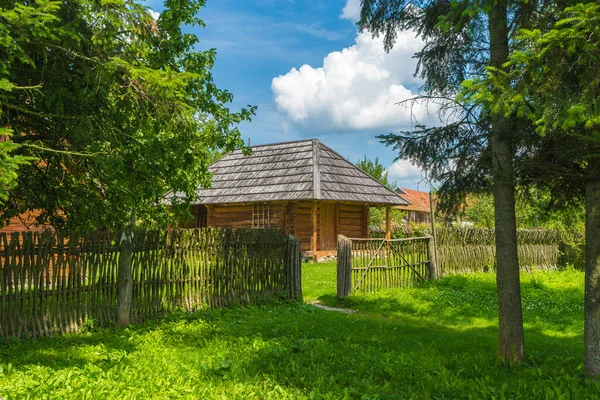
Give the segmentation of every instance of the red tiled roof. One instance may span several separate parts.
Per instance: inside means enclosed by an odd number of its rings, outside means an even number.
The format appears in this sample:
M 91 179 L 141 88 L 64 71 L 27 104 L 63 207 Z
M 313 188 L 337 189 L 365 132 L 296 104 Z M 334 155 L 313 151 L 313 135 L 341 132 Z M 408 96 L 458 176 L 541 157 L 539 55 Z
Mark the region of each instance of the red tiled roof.
M 430 208 L 429 193 L 411 189 L 401 188 L 401 191 L 399 191 L 399 195 L 403 198 L 412 204 L 405 206 L 396 206 L 396 208 L 402 210 L 411 211 L 430 212 Z

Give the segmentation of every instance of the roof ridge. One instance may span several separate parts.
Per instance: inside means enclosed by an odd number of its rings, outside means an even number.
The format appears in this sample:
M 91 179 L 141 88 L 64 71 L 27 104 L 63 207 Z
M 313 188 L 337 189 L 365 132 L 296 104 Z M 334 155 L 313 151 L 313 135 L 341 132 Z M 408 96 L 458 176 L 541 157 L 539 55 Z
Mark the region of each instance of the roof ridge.
M 320 153 L 318 148 L 318 144 L 321 143 L 316 139 L 312 139 L 313 176 L 313 196 L 315 200 L 321 199 L 321 186 L 320 165 Z
M 289 144 L 305 142 L 310 142 L 315 140 L 319 141 L 316 139 L 300 139 L 302 140 L 297 140 L 280 142 L 272 143 L 257 145 L 250 146 L 251 150 L 253 148 L 270 146 L 274 146 L 278 145 Z

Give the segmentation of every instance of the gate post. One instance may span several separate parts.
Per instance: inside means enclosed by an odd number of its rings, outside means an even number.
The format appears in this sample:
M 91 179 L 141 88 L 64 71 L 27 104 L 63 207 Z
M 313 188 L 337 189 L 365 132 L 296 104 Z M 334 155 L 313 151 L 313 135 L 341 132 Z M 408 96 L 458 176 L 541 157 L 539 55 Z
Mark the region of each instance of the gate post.
M 429 280 L 435 280 L 439 279 L 439 273 L 434 246 L 433 237 L 428 234 L 427 244 L 427 248 L 428 264 L 427 262 L 428 270 Z
M 351 291 L 351 280 L 352 258 L 352 241 L 343 235 L 338 235 L 337 258 L 337 297 L 342 298 L 348 296 Z
M 298 239 L 291 235 L 287 235 L 285 243 L 286 248 L 285 251 L 285 258 L 284 262 L 286 271 L 286 286 L 289 299 L 294 299 L 298 301 L 302 301 L 302 268 L 301 245 Z

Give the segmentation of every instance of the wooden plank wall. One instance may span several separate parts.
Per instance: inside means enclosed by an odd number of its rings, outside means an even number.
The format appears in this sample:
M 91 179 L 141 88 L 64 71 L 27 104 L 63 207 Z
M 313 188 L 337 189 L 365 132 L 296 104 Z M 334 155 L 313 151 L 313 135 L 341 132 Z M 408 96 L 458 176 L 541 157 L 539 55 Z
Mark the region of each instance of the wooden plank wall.
M 0 231 L 5 233 L 10 234 L 14 232 L 28 232 L 28 231 L 41 233 L 45 230 L 53 230 L 52 226 L 44 224 L 42 225 L 36 225 L 36 218 L 41 214 L 41 210 L 34 210 L 21 214 L 12 218 L 7 225 L 3 227 L 0 224 Z
M 295 225 L 295 230 L 291 233 L 301 241 L 301 251 L 311 251 L 311 240 L 313 232 L 312 221 L 312 202 L 306 201 L 304 202 L 299 202 L 296 204 Z M 319 206 L 317 204 L 317 226 L 319 227 L 321 223 Z
M 334 250 L 337 239 L 337 234 L 342 234 L 348 237 L 368 237 L 368 230 L 369 210 L 367 206 L 355 204 L 317 203 L 317 235 L 318 251 L 325 251 Z M 299 201 L 284 203 L 270 203 L 271 222 L 270 227 L 285 230 L 300 240 L 302 251 L 310 251 L 313 232 L 312 221 L 312 201 Z M 208 205 L 208 227 L 252 228 L 252 204 L 241 204 L 223 205 Z M 322 225 L 326 220 L 327 226 Z M 327 216 L 322 215 L 325 210 Z
M 193 217 L 192 221 L 186 222 L 180 222 L 178 226 L 181 228 L 186 229 L 203 228 L 207 226 L 206 221 L 206 206 L 202 205 L 191 205 L 190 208 L 190 212 Z
M 224 205 L 219 204 L 215 205 L 208 205 L 208 210 L 207 223 L 208 227 L 225 227 L 248 228 L 252 226 L 252 205 L 243 204 L 237 205 Z
M 339 209 L 339 234 L 343 235 L 350 238 L 364 238 L 368 237 L 367 232 L 368 232 L 369 210 L 367 206 L 351 204 L 340 204 Z
M 284 211 L 284 228 L 286 232 L 290 234 L 295 235 L 296 227 L 296 218 L 295 218 L 297 211 L 297 202 L 289 202 L 284 205 L 285 210 Z
M 331 227 L 323 228 L 322 223 L 326 220 L 335 225 L 336 218 L 323 218 L 321 211 L 327 209 L 328 213 L 334 212 L 339 216 L 339 220 L 337 224 L 337 232 L 334 232 L 334 241 L 327 248 L 318 248 L 317 250 L 322 251 L 335 250 L 335 244 L 337 240 L 337 234 L 341 234 L 349 237 L 368 237 L 368 219 L 369 221 L 368 207 L 358 204 L 347 204 L 339 203 L 336 208 L 334 203 L 322 203 L 329 206 L 323 207 L 318 202 L 317 207 L 317 221 L 318 229 L 317 242 L 320 247 L 324 242 L 321 234 L 330 234 L 336 227 Z M 310 242 L 312 237 L 311 202 L 298 202 L 295 223 L 295 231 L 290 232 L 301 241 L 302 247 L 302 251 L 311 251 Z
M 311 215 L 311 202 L 305 202 L 298 203 L 294 202 L 288 202 L 286 203 L 270 203 L 270 228 L 284 229 L 299 239 L 302 245 L 302 251 L 306 251 L 310 250 L 310 239 L 312 234 Z M 207 227 L 216 227 L 252 228 L 252 204 L 233 204 L 229 205 L 219 204 L 208 205 Z
M 216 204 L 214 205 L 208 205 L 208 210 L 207 223 L 208 227 L 252 228 L 252 204 L 234 204 L 230 205 Z M 270 228 L 283 229 L 286 227 L 286 217 L 285 213 L 288 206 L 283 203 L 270 203 Z

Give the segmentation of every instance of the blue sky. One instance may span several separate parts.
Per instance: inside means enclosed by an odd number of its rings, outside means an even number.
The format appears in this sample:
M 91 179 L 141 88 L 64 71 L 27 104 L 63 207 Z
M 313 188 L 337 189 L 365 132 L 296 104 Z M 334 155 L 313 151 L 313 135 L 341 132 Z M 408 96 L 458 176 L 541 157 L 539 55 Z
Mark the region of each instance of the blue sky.
M 209 0 L 199 15 L 207 27 L 191 28 L 200 39 L 200 49 L 217 48 L 217 59 L 213 72 L 216 84 L 234 94 L 233 110 L 250 105 L 258 106 L 257 114 L 251 122 L 240 126 L 244 139 L 250 138 L 252 145 L 310 138 L 315 137 L 355 163 L 365 155 L 370 158 L 379 157 L 381 163 L 390 170 L 390 177 L 403 187 L 428 189 L 419 170 L 406 161 L 394 161 L 398 154 L 378 142 L 377 135 L 409 128 L 413 122 L 432 123 L 431 110 L 421 104 L 410 108 L 394 104 L 416 94 L 421 82 L 413 76 L 415 64 L 412 54 L 420 48 L 420 41 L 410 32 L 402 33 L 393 51 L 386 55 L 379 39 L 375 39 L 367 32 L 359 34 L 356 24 L 359 0 L 272 0 L 254 1 L 232 0 Z M 163 3 L 152 0 L 147 3 L 154 10 L 160 12 Z

